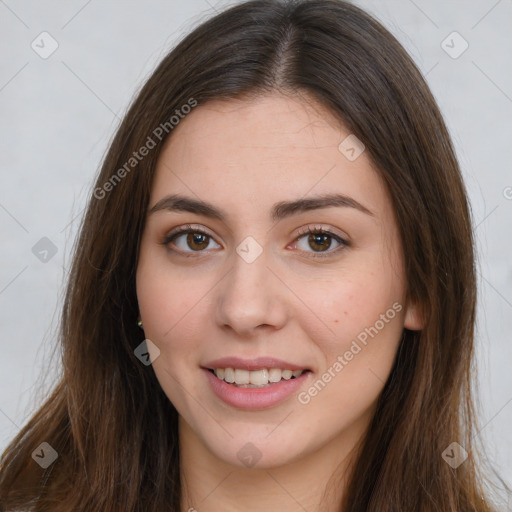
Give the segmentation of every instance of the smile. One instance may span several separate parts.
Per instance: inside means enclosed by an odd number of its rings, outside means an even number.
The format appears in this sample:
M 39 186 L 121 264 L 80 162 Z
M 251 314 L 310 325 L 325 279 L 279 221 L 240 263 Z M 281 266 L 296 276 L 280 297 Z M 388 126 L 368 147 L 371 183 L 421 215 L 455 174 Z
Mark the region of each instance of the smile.
M 313 373 L 309 370 L 265 369 L 249 371 L 230 368 L 216 368 L 216 370 L 202 368 L 210 389 L 213 393 L 212 397 L 219 399 L 225 404 L 234 408 L 254 411 L 266 409 L 277 406 L 298 393 L 306 386 L 306 382 Z M 226 381 L 226 377 L 234 382 L 230 383 Z M 236 382 L 237 377 L 239 382 L 248 382 L 240 384 Z M 250 381 L 257 382 L 264 384 L 255 384 Z M 217 377 L 216 372 L 223 377 Z M 277 381 L 272 383 L 271 378 Z
M 276 384 L 283 380 L 290 380 L 300 377 L 305 370 L 297 370 L 273 368 L 267 368 L 251 371 L 243 369 L 225 368 L 218 368 L 209 371 L 214 373 L 218 379 L 222 380 L 227 383 L 242 388 L 261 388 Z

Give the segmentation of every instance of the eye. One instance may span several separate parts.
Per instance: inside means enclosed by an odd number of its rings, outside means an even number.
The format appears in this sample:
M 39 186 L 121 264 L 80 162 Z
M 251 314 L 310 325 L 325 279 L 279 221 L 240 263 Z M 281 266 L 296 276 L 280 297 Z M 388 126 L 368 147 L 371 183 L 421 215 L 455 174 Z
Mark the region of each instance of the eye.
M 169 233 L 162 242 L 164 246 L 175 245 L 179 251 L 186 253 L 202 252 L 209 247 L 211 242 L 216 243 L 216 248 L 221 248 L 206 231 L 199 227 L 194 227 L 190 225 L 187 225 L 186 229 L 183 229 Z
M 312 257 L 317 258 L 327 257 L 337 253 L 350 244 L 339 236 L 321 227 L 307 227 L 301 231 L 295 241 L 295 245 L 303 252 L 309 252 Z M 215 241 L 212 236 L 199 226 L 195 226 L 187 225 L 186 228 L 175 230 L 166 235 L 162 243 L 166 247 L 175 252 L 187 253 L 187 256 L 191 256 L 195 253 L 205 252 L 206 249 L 221 248 Z M 211 247 L 212 242 L 215 246 Z
M 349 246 L 348 242 L 339 236 L 321 227 L 308 227 L 302 231 L 296 241 L 296 246 L 301 250 L 305 252 L 312 252 L 312 257 L 327 257 L 339 252 L 344 246 Z M 330 250 L 333 246 L 333 244 L 336 244 L 334 250 Z M 308 247 L 314 250 L 312 251 L 308 251 Z

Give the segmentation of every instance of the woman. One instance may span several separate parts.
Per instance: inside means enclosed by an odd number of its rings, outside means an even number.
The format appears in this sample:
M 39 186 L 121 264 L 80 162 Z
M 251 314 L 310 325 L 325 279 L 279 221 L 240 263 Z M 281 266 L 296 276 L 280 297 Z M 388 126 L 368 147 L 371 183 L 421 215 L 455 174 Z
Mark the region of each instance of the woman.
M 401 46 L 379 23 L 357 8 L 339 0 L 283 1 L 257 0 L 228 9 L 195 29 L 163 60 L 138 95 L 117 132 L 96 183 L 76 247 L 62 318 L 63 375 L 53 393 L 3 453 L 0 500 L 4 510 L 103 511 L 323 510 L 328 511 L 491 511 L 475 461 L 471 363 L 473 350 L 476 293 L 473 242 L 467 197 L 446 127 L 426 83 Z

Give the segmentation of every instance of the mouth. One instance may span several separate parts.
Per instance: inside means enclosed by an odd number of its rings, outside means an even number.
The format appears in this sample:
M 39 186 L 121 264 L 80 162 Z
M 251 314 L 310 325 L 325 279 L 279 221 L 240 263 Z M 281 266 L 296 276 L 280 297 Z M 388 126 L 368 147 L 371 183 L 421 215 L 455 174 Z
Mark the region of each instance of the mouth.
M 299 369 L 263 368 L 255 370 L 250 370 L 228 367 L 226 368 L 205 368 L 212 374 L 216 376 L 219 380 L 238 388 L 266 388 L 277 384 L 283 381 L 295 380 L 305 373 L 311 372 L 309 369 Z
M 275 407 L 287 401 L 310 381 L 314 369 L 287 361 L 270 357 L 263 356 L 246 359 L 235 357 L 226 357 L 207 362 L 201 366 L 207 381 L 211 390 L 216 397 L 226 404 L 237 409 L 252 410 L 261 410 Z
M 229 367 L 202 368 L 208 384 L 214 396 L 233 408 L 251 411 L 267 409 L 277 406 L 287 401 L 302 388 L 306 386 L 312 373 L 309 369 L 297 369 L 261 368 L 254 370 L 248 370 Z

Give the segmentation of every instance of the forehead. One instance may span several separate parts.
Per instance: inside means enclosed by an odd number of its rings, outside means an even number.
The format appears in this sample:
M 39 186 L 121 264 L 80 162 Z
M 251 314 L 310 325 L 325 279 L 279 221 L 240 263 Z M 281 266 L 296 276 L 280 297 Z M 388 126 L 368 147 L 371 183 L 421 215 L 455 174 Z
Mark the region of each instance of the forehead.
M 196 196 L 224 205 L 223 209 L 236 208 L 237 214 L 252 213 L 255 207 L 262 210 L 279 201 L 336 192 L 350 195 L 374 211 L 384 212 L 390 205 L 385 186 L 366 152 L 351 162 L 338 148 L 350 133 L 331 113 L 319 104 L 308 98 L 284 96 L 276 93 L 252 99 L 213 101 L 198 106 L 182 120 L 169 137 L 159 158 L 153 183 L 151 205 L 169 193 L 179 193 Z

